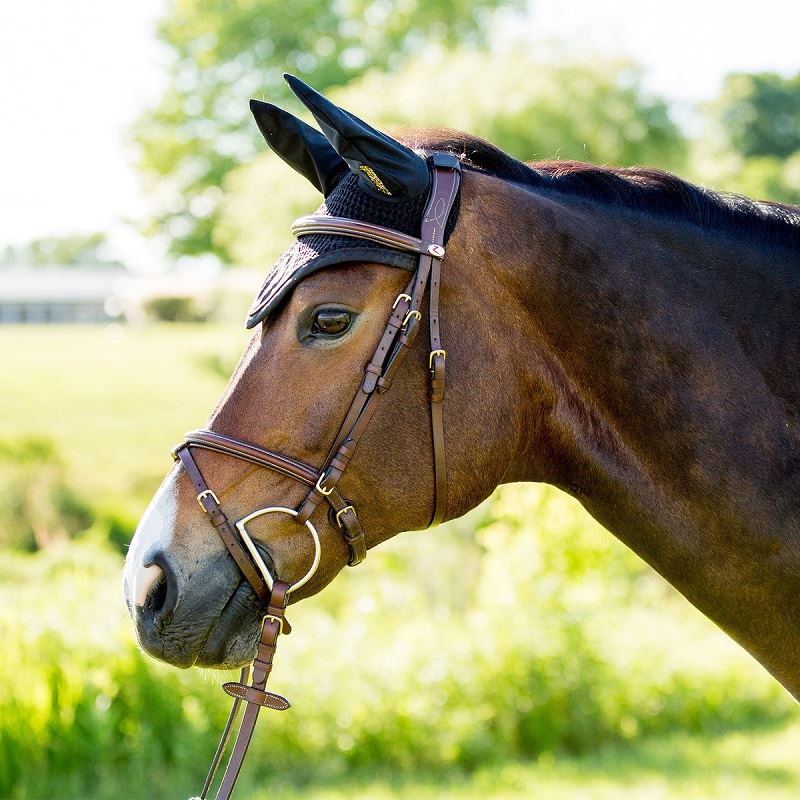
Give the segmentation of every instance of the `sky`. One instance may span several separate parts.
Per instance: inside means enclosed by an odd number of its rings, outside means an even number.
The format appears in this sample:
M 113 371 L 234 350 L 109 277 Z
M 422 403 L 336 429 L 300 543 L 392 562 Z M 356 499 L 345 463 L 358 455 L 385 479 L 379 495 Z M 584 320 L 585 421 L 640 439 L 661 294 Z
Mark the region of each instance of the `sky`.
M 145 216 L 148 201 L 131 162 L 130 124 L 147 105 L 155 103 L 165 84 L 167 55 L 154 36 L 155 24 L 168 0 L 0 0 L 0 189 L 0 248 L 40 236 L 111 230 L 116 247 L 134 268 L 147 269 L 146 261 L 161 258 L 123 222 Z M 631 57 L 644 67 L 647 87 L 673 101 L 679 110 L 714 97 L 728 72 L 772 70 L 786 74 L 800 73 L 800 0 L 669 0 L 535 0 L 524 24 L 514 23 L 513 34 L 544 54 L 553 48 L 580 56 L 589 53 Z

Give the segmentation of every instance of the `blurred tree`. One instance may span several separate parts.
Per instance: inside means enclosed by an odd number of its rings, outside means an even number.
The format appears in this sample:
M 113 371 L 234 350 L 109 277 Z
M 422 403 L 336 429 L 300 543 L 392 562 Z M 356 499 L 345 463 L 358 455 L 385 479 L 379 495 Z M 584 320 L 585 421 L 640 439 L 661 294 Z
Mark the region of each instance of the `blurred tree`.
M 787 159 L 771 156 L 755 157 L 744 159 L 736 173 L 727 184 L 740 192 L 756 199 L 782 202 L 792 204 L 800 204 L 800 148 Z
M 800 149 L 800 74 L 791 78 L 785 78 L 773 73 L 748 74 L 734 73 L 726 78 L 719 98 L 713 106 L 717 116 L 724 128 L 727 138 L 734 150 L 746 158 L 768 156 L 784 159 Z
M 135 127 L 135 137 L 140 149 L 139 168 L 165 190 L 166 199 L 152 222 L 152 229 L 167 232 L 175 255 L 213 252 L 226 261 L 229 254 L 221 239 L 212 237 L 221 196 L 220 187 L 227 172 L 253 155 L 258 135 L 247 114 L 247 99 L 254 96 L 284 103 L 290 98 L 281 78 L 283 71 L 296 72 L 320 90 L 346 83 L 371 68 L 394 69 L 424 44 L 482 44 L 491 28 L 489 15 L 499 7 L 522 8 L 525 0 L 407 0 L 403 3 L 391 3 L 386 0 L 344 0 L 334 3 L 317 0 L 297 0 L 289 4 L 278 0 L 173 0 L 158 32 L 172 52 L 169 84 L 156 108 L 144 114 Z
M 523 160 L 561 158 L 627 165 L 640 163 L 678 171 L 685 167 L 686 145 L 679 128 L 670 120 L 665 102 L 647 96 L 641 88 L 639 73 L 624 61 L 558 65 L 540 62 L 518 49 L 497 53 L 455 51 L 417 59 L 395 75 L 373 71 L 331 95 L 335 100 L 373 124 L 386 127 L 445 125 L 479 135 Z M 240 262 L 265 269 L 288 243 L 291 220 L 319 205 L 320 196 L 309 184 L 268 151 L 229 174 L 225 184 L 225 199 L 217 228 L 218 245 Z
M 800 75 L 787 79 L 773 73 L 736 74 L 726 77 L 719 97 L 704 108 L 709 123 L 704 136 L 693 146 L 691 175 L 700 182 L 728 191 L 739 192 L 754 198 L 794 204 L 800 203 Z
M 28 266 L 73 266 L 86 265 L 118 268 L 122 266 L 120 262 L 109 255 L 107 251 L 107 238 L 105 233 L 98 232 L 61 237 L 47 237 L 34 240 L 19 246 L 8 245 L 0 255 L 0 267 L 17 265 Z

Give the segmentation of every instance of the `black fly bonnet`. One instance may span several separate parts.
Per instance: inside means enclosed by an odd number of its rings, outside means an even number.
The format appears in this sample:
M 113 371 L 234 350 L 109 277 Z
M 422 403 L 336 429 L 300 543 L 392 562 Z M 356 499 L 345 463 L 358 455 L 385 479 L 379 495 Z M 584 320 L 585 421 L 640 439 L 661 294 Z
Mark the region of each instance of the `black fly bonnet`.
M 269 272 L 265 281 L 249 312 L 246 324 L 247 328 L 252 328 L 270 316 L 303 278 L 323 268 L 347 262 L 366 262 L 379 263 L 413 272 L 417 267 L 417 256 L 392 249 L 368 240 L 322 233 L 300 235 Z M 369 195 L 359 187 L 359 179 L 351 173 L 345 175 L 313 216 L 343 217 L 375 224 L 416 237 L 420 236 L 420 225 L 426 199 L 425 195 L 403 203 L 393 203 Z M 449 237 L 457 217 L 457 206 L 451 215 L 446 229 L 445 243 Z
M 347 218 L 376 225 L 419 238 L 422 217 L 428 197 L 429 166 L 419 155 L 335 105 L 296 79 L 287 75 L 291 88 L 310 109 L 326 136 L 275 106 L 251 100 L 251 108 L 261 131 L 270 147 L 325 194 L 325 200 L 313 216 Z M 246 323 L 249 329 L 270 317 L 303 278 L 325 267 L 344 263 L 364 262 L 379 263 L 413 272 L 417 269 L 418 257 L 366 239 L 320 233 L 301 233 L 270 271 L 250 310 Z M 446 243 L 458 217 L 458 196 L 444 230 Z M 332 142 L 341 156 L 331 149 Z

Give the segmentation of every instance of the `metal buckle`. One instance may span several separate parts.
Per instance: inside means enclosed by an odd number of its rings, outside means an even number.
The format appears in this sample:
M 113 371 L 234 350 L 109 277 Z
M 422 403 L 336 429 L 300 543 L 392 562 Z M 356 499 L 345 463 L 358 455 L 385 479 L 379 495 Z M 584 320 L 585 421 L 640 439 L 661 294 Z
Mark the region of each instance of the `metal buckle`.
M 324 496 L 329 496 L 333 491 L 334 487 L 328 488 L 322 485 L 324 481 L 328 474 L 327 469 L 319 478 L 315 486 L 315 488 L 318 492 Z
M 266 614 L 262 622 L 262 630 L 267 620 L 271 620 L 277 622 L 279 626 L 279 632 L 284 635 L 284 627 L 285 619 L 271 614 Z
M 409 310 L 404 319 L 402 323 L 402 327 L 405 327 L 410 319 L 413 317 L 420 321 L 422 316 L 420 311 L 416 310 Z
M 339 528 L 343 527 L 341 520 L 341 516 L 349 510 L 355 513 L 355 509 L 353 505 L 347 505 L 340 510 L 336 512 L 335 517 L 336 523 Z
M 215 493 L 210 489 L 206 489 L 198 494 L 196 500 L 205 511 L 202 501 L 205 497 L 211 497 L 218 507 L 220 505 L 219 500 Z
M 445 254 L 445 249 L 443 246 L 433 243 L 428 245 L 427 250 L 428 254 L 440 260 L 444 258 Z
M 394 302 L 392 308 L 394 310 L 401 300 L 406 299 L 409 303 L 413 300 L 408 294 L 402 293 L 397 296 Z
M 438 349 L 431 352 L 429 358 L 429 368 L 433 370 L 433 361 L 436 356 L 439 355 L 446 360 L 446 351 L 442 349 Z

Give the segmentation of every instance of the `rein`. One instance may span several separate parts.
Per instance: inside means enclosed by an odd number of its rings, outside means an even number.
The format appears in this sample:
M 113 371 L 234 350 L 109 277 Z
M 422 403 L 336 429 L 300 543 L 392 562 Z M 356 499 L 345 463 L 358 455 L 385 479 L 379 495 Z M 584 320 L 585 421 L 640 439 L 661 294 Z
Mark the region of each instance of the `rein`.
M 419 255 L 415 275 L 402 293 L 395 299 L 387 325 L 365 370 L 364 378 L 320 469 L 246 441 L 205 430 L 191 431 L 173 452 L 174 460 L 180 460 L 197 493 L 197 499 L 262 606 L 263 620 L 257 653 L 252 665 L 242 669 L 239 682 L 224 683 L 223 689 L 235 699 L 199 799 L 205 800 L 213 782 L 243 700 L 247 705 L 229 760 L 216 795 L 216 800 L 229 800 L 239 774 L 262 706 L 283 711 L 291 706 L 288 700 L 265 689 L 280 633 L 292 632 L 285 614 L 290 594 L 311 579 L 319 564 L 321 548 L 319 536 L 310 518 L 323 499 L 328 503 L 330 524 L 341 531 L 350 552 L 348 563 L 352 567 L 366 558 L 366 539 L 353 504 L 340 493 L 338 485 L 381 398 L 388 389 L 418 333 L 424 294 L 429 289 L 430 399 L 434 471 L 434 504 L 429 526 L 438 524 L 445 518 L 447 482 L 442 404 L 444 399 L 446 352 L 442 347 L 439 314 L 440 276 L 446 226 L 460 187 L 460 160 L 449 153 L 436 153 L 431 156 L 431 192 L 422 218 L 420 239 L 384 227 L 344 217 L 311 216 L 298 219 L 291 228 L 295 236 L 321 233 L 369 240 L 388 248 Z M 215 493 L 208 486 L 192 454 L 193 447 L 221 453 L 279 473 L 308 487 L 307 495 L 296 509 L 279 506 L 261 508 L 232 524 L 224 512 Z M 245 527 L 250 520 L 268 513 L 286 513 L 308 529 L 314 544 L 313 562 L 304 576 L 292 585 L 274 578 Z

